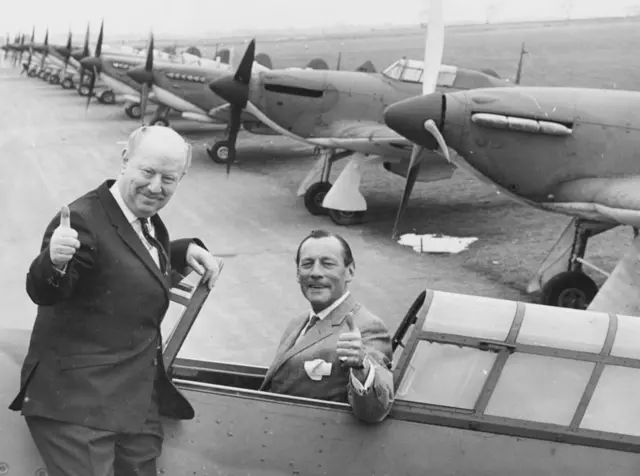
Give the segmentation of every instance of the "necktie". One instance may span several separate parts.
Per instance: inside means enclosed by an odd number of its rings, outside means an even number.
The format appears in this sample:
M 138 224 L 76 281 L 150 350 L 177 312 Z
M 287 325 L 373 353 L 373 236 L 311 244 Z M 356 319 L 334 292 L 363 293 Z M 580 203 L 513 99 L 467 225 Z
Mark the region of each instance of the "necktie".
M 146 218 L 139 218 L 139 221 L 141 224 L 142 231 L 145 238 L 149 243 L 157 249 L 159 257 L 160 268 L 163 274 L 168 274 L 167 265 L 168 259 L 163 247 L 159 241 L 150 234 L 148 219 Z
M 320 320 L 318 316 L 316 315 L 312 315 L 309 320 L 306 328 L 304 332 L 305 335 L 319 320 Z

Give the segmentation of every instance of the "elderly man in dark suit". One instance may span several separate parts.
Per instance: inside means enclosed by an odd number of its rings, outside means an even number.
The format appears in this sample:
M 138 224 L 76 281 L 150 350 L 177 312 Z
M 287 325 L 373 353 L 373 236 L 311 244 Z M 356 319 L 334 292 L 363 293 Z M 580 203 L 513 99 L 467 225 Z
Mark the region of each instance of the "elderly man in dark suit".
M 168 203 L 190 164 L 191 148 L 176 131 L 159 126 L 139 128 L 130 136 L 117 180 L 108 180 L 63 208 L 46 229 L 40 253 L 31 264 L 26 279 L 26 290 L 38 308 L 29 348 L 22 370 L 20 391 L 9 408 L 22 412 L 50 476 L 156 476 L 156 459 L 161 453 L 163 437 L 160 415 L 180 419 L 194 418 L 194 409 L 172 384 L 162 363 L 160 325 L 168 307 L 170 287 L 193 267 L 212 285 L 221 265 L 197 238 L 170 241 L 168 232 L 157 213 Z
M 260 389 L 303 397 L 350 403 L 355 416 L 365 422 L 378 422 L 384 419 L 390 411 L 394 397 L 393 380 L 391 370 L 392 352 L 391 339 L 387 328 L 381 319 L 371 313 L 352 296 L 347 288 L 355 273 L 355 264 L 350 246 L 340 235 L 319 230 L 313 232 L 301 242 L 296 255 L 297 277 L 303 294 L 311 306 L 311 310 L 289 323 L 280 342 L 275 358 L 267 373 Z

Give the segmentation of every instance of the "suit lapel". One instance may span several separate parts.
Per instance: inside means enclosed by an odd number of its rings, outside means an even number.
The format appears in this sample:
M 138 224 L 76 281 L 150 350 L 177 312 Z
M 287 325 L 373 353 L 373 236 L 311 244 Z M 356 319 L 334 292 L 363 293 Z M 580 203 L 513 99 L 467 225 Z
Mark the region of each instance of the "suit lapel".
M 159 280 L 168 295 L 170 289 L 167 278 L 162 273 L 150 254 L 131 225 L 127 220 L 120 207 L 113 197 L 109 188 L 115 181 L 109 179 L 98 188 L 98 196 L 112 224 L 121 238 L 138 257 L 155 277 Z M 164 233 L 164 239 L 166 242 L 166 230 L 163 224 L 161 227 Z M 159 217 L 154 223 L 154 227 L 159 220 Z
M 283 362 L 284 357 L 292 346 L 307 322 L 308 315 L 306 314 L 296 319 L 291 325 L 289 330 L 287 328 L 287 333 L 282 343 L 278 348 L 272 364 L 265 375 L 264 382 L 265 384 L 269 382 L 277 369 L 279 369 Z
M 349 297 L 321 321 L 312 328 L 296 343 L 294 342 L 306 324 L 308 319 L 308 313 L 304 316 L 293 326 L 291 331 L 281 346 L 272 366 L 265 377 L 265 384 L 269 382 L 273 376 L 286 361 L 304 350 L 338 332 L 347 315 L 355 309 L 358 304 L 350 294 Z

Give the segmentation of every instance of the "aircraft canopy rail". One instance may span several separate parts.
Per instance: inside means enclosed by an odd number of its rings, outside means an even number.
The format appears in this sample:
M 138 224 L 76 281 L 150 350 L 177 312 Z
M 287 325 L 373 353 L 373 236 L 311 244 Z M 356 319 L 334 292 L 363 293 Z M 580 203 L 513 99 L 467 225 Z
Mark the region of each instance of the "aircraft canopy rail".
M 554 307 L 429 290 L 424 304 L 395 370 L 396 401 L 405 413 L 419 414 L 429 422 L 515 435 L 640 452 L 640 317 L 635 317 Z
M 421 84 L 424 71 L 424 61 L 402 58 L 389 66 L 381 73 L 390 79 Z M 458 71 L 457 66 L 441 65 L 437 82 L 437 87 L 443 87 L 452 88 Z

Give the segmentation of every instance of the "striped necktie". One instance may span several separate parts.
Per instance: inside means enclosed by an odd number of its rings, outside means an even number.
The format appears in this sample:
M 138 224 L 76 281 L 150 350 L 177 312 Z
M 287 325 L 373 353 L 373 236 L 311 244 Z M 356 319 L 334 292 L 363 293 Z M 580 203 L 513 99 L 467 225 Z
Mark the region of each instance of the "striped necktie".
M 142 231 L 145 238 L 149 243 L 157 249 L 159 257 L 160 267 L 162 273 L 166 275 L 168 271 L 167 267 L 168 259 L 165 251 L 163 247 L 159 241 L 150 234 L 148 218 L 140 218 L 138 219 L 141 224 Z

